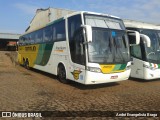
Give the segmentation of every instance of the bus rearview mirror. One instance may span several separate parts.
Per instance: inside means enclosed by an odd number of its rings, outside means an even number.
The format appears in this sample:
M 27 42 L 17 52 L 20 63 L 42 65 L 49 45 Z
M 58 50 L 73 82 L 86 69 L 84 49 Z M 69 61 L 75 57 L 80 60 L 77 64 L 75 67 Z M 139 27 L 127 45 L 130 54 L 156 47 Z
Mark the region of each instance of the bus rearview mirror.
M 140 34 L 141 39 L 146 43 L 147 47 L 151 47 L 151 42 L 150 38 L 146 35 L 142 34 Z
M 130 46 L 131 45 L 138 45 L 140 42 L 140 33 L 136 31 L 128 30 L 127 31 L 129 39 Z
M 92 42 L 92 27 L 89 25 L 82 25 L 83 28 L 85 28 L 86 36 L 86 42 L 89 42 L 87 43 Z

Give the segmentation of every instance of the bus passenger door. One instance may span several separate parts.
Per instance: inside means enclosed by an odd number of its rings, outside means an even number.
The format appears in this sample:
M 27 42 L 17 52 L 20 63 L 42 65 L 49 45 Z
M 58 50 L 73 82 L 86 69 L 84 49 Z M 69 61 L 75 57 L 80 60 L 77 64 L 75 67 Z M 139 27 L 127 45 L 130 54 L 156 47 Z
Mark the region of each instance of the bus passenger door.
M 70 58 L 71 58 L 69 63 L 71 64 L 68 66 L 72 67 L 69 69 L 71 74 L 70 75 L 71 79 L 81 83 L 84 83 L 85 77 L 85 63 L 86 65 L 85 60 L 86 62 L 85 55 L 85 45 L 83 44 L 84 42 L 83 29 L 81 27 L 82 22 L 81 21 L 81 15 L 77 15 L 73 16 L 69 18 L 68 19 L 68 36 L 69 44 L 70 54 Z
M 145 53 L 142 53 L 142 45 L 141 47 L 142 43 L 142 40 L 141 43 L 139 45 L 135 45 L 130 47 L 131 55 L 133 59 L 131 67 L 131 77 L 140 78 L 142 79 L 144 76 L 144 72 L 143 65 L 144 61 L 142 60 L 143 58 L 143 54 Z
M 144 72 L 143 65 L 144 61 L 141 60 L 136 58 L 133 58 L 132 64 L 131 67 L 131 77 L 143 79 L 144 77 Z
M 72 73 L 75 80 L 81 80 L 84 81 L 85 73 L 85 62 L 86 64 L 85 59 L 86 61 L 85 56 L 85 45 L 83 44 L 84 42 L 83 29 L 79 29 L 81 30 L 76 31 L 73 38 L 73 49 L 71 53 L 71 58 L 73 63 L 73 67 L 74 71 Z M 82 81 L 78 81 L 80 82 Z

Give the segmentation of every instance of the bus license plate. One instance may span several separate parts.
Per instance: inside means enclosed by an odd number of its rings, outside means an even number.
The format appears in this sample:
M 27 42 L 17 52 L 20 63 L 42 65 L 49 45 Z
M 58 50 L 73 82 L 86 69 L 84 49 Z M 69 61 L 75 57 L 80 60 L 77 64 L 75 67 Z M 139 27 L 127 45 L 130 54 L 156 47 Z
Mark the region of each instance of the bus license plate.
M 117 79 L 118 77 L 118 75 L 114 75 L 116 76 L 111 76 L 111 79 Z

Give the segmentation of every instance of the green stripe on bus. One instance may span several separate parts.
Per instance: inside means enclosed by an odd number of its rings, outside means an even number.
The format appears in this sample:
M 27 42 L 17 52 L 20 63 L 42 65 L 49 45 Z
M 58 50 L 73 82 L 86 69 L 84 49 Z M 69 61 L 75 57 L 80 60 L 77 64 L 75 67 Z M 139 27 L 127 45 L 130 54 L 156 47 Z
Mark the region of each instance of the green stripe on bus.
M 160 68 L 160 64 L 156 64 L 158 65 L 158 68 Z
M 121 64 L 121 66 L 119 70 L 124 70 L 126 68 L 127 64 Z
M 47 44 L 40 44 L 39 47 L 38 54 L 37 52 L 37 57 L 35 63 L 35 64 L 40 65 L 41 61 L 42 61 L 43 55 L 45 51 L 45 49 L 44 49 L 46 45 Z
M 56 23 L 63 20 L 64 18 L 63 17 L 61 18 L 56 20 L 52 22 L 47 24 L 46 26 L 48 26 Z
M 46 50 L 44 51 L 42 59 L 40 65 L 45 66 L 48 62 L 51 55 L 52 50 L 53 46 L 53 42 L 52 44 L 46 44 L 44 49 Z
M 122 64 L 116 64 L 113 70 L 114 71 L 116 71 L 120 69 L 121 65 Z

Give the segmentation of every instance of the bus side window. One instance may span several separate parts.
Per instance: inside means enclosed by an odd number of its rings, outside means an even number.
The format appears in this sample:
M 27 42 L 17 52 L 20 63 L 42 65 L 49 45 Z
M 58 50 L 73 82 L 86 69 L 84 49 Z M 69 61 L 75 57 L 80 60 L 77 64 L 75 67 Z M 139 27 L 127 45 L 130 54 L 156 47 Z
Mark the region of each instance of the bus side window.
M 158 37 L 159 47 L 160 47 L 160 31 L 158 31 L 158 36 L 157 37 Z M 159 49 L 160 49 L 160 48 Z
M 42 43 L 43 41 L 43 33 L 42 29 L 40 30 L 39 30 L 34 34 L 36 34 L 35 37 L 35 43 Z
M 63 20 L 53 25 L 53 41 L 57 41 L 66 40 L 65 26 L 65 21 Z
M 136 46 L 131 46 L 130 48 L 131 54 L 132 56 L 137 58 L 142 59 L 142 54 L 141 50 L 140 45 L 134 45 Z
M 31 44 L 34 44 L 35 42 L 35 33 L 34 31 L 31 35 Z
M 28 35 L 25 35 L 24 41 L 24 45 L 28 45 Z
M 44 29 L 43 33 L 44 31 L 44 42 L 50 42 L 51 41 L 53 36 L 52 32 L 52 28 L 53 27 L 49 26 L 45 28 Z
M 65 26 L 65 20 L 64 20 L 60 22 L 57 27 L 57 39 L 60 40 L 66 40 Z
M 18 45 L 21 46 L 23 45 L 23 41 L 24 37 L 23 36 L 19 38 L 19 42 Z
M 25 36 L 23 36 L 22 41 L 22 45 L 25 45 Z
M 76 63 L 84 65 L 85 63 L 85 57 L 83 56 L 85 56 L 84 52 L 85 50 L 83 42 L 84 42 L 83 29 L 81 29 L 75 33 L 73 39 L 75 40 L 74 44 L 75 48 L 75 52 L 74 56 L 75 54 L 75 59 L 74 60 Z
M 72 61 L 75 63 L 81 64 L 84 65 L 85 63 L 85 54 L 83 53 L 84 51 L 84 45 L 82 43 L 84 42 L 83 33 L 82 29 L 80 29 L 81 23 L 82 25 L 81 17 L 80 15 L 76 15 L 74 16 L 73 16 L 69 18 L 68 19 L 68 28 L 69 42 L 71 57 Z
M 56 41 L 56 28 L 57 27 L 53 26 L 53 41 Z
M 28 35 L 28 44 L 34 44 L 34 42 L 35 38 L 34 33 L 32 33 Z

